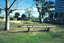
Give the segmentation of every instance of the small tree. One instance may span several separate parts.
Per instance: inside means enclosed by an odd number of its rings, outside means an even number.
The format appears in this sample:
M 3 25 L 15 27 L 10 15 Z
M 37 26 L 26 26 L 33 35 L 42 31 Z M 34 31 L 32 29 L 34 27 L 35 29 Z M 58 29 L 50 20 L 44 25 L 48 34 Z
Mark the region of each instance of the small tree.
M 9 19 L 10 13 L 10 11 L 12 7 L 16 7 L 20 5 L 24 2 L 24 0 L 19 4 L 15 6 L 12 5 L 18 0 L 14 0 L 10 6 L 9 5 L 9 0 L 5 0 L 5 6 L 7 7 L 5 7 L 0 4 L 0 5 L 3 9 L 4 11 L 5 9 L 6 17 L 5 26 L 5 30 L 9 30 L 9 23 L 10 17 Z M 2 2 L 1 1 L 1 3 L 2 3 Z
M 0 17 L 3 21 L 4 17 Z
M 26 15 L 24 14 L 21 15 L 22 20 L 26 20 Z
M 30 9 L 28 9 L 24 12 L 27 14 L 28 14 L 28 18 L 29 20 L 32 12 L 34 12 Z
M 18 19 L 18 18 L 20 15 L 20 13 L 16 12 L 14 17 Z

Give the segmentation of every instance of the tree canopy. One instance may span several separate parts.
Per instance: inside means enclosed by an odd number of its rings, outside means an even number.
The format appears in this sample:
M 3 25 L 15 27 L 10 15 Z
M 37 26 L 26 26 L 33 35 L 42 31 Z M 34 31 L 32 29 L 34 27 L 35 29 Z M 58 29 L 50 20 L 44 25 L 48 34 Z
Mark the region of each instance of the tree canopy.
M 16 12 L 15 14 L 15 18 L 19 18 L 17 17 L 20 16 L 20 13 Z

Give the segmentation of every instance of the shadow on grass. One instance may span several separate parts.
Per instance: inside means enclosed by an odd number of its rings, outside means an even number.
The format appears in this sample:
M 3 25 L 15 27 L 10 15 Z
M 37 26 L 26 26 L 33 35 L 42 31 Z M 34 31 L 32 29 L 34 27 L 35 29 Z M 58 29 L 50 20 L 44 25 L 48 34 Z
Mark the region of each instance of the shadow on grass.
M 45 22 L 43 23 L 50 24 L 56 25 L 63 28 L 64 28 L 64 22 L 60 22 L 56 21 L 58 22 L 53 21 L 51 22 Z
M 12 32 L 8 32 L 11 33 L 23 33 L 34 32 L 50 32 L 46 30 L 39 30 L 37 31 L 24 31 Z

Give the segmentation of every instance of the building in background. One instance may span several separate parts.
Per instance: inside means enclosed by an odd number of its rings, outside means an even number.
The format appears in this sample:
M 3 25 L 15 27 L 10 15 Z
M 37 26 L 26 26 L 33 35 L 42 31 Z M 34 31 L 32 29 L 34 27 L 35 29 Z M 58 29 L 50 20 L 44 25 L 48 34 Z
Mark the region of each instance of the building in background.
M 55 0 L 55 7 L 56 5 L 55 9 L 56 17 L 60 20 L 64 20 L 63 18 L 64 16 L 64 0 Z
M 55 0 L 55 6 L 56 4 L 55 12 L 60 13 L 58 14 L 63 13 L 64 13 L 64 0 Z

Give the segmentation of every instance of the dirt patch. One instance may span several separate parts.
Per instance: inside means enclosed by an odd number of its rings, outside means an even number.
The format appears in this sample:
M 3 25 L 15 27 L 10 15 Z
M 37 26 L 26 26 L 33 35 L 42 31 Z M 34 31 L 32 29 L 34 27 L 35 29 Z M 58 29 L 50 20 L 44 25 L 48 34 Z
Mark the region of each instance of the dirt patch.
M 17 23 L 21 23 L 21 21 L 11 21 L 9 22 Z

